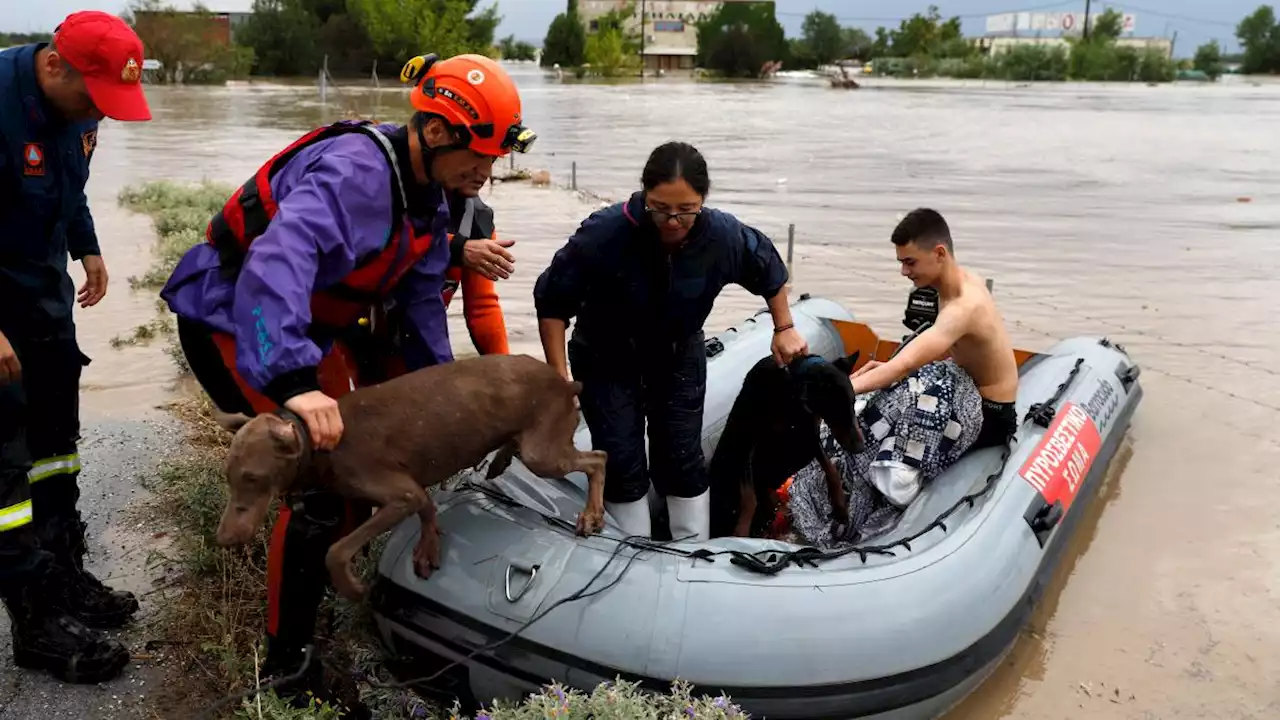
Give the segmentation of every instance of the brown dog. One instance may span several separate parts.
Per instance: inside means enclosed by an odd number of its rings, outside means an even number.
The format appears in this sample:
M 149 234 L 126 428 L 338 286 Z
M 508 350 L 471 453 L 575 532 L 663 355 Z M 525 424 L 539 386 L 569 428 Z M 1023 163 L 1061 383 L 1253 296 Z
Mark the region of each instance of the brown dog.
M 351 561 L 362 546 L 415 512 L 422 521 L 422 534 L 414 553 L 415 572 L 424 579 L 441 562 L 435 504 L 426 490 L 501 449 L 490 468 L 490 478 L 503 470 L 515 454 L 538 476 L 557 478 L 573 471 L 585 471 L 589 479 L 587 504 L 578 519 L 578 534 L 588 535 L 603 528 L 606 453 L 599 451 L 578 451 L 572 441 L 579 417 L 575 402 L 581 383 L 567 382 L 548 364 L 527 355 L 488 355 L 426 368 L 380 384 L 356 390 L 338 400 L 345 430 L 338 445 L 331 452 L 311 454 L 308 431 L 297 420 L 274 414 L 222 416 L 223 427 L 236 432 L 224 467 L 231 492 L 215 538 L 220 545 L 246 544 L 264 523 L 272 499 L 279 494 L 315 485 L 328 485 L 347 498 L 369 500 L 380 508 L 373 516 L 330 548 L 325 560 L 337 591 L 349 599 L 360 599 L 365 591 L 351 569 Z

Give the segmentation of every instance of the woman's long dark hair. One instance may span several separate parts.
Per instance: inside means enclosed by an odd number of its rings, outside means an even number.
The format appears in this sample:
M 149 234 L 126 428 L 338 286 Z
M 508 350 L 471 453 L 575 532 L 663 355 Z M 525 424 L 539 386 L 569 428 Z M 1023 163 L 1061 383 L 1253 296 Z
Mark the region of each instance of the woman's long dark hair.
M 697 194 L 704 198 L 708 195 L 710 188 L 710 181 L 706 161 L 698 150 L 688 143 L 673 141 L 659 146 L 652 151 L 642 173 L 641 181 L 645 190 L 652 190 L 659 185 L 681 179 L 685 180 Z

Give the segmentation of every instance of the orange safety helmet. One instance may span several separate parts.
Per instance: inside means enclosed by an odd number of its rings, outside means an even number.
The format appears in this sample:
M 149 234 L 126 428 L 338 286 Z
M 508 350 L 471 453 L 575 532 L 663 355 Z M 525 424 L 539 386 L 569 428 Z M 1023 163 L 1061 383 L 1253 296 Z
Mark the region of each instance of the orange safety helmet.
M 494 60 L 478 54 L 462 54 L 441 61 L 433 54 L 411 58 L 401 70 L 401 82 L 415 84 L 411 94 L 411 102 L 415 110 L 442 118 L 463 136 L 458 145 L 489 156 L 502 157 L 513 151 L 526 153 L 536 139 L 536 134 L 522 125 L 521 103 L 518 90 L 507 72 Z

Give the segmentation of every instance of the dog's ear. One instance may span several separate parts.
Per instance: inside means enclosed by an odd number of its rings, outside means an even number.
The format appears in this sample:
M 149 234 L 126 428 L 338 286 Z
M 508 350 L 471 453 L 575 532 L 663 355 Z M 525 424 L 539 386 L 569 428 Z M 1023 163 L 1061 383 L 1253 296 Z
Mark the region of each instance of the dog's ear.
M 282 420 L 271 422 L 270 433 L 277 447 L 281 450 L 290 455 L 300 454 L 302 450 L 301 441 L 296 427 L 293 423 Z
M 856 366 L 860 355 L 860 351 L 856 350 L 846 358 L 840 358 L 831 363 L 847 375 L 851 374 Z
M 234 434 L 250 420 L 250 417 L 242 413 L 229 414 L 214 408 L 212 411 L 213 416 L 218 425 L 227 431 Z

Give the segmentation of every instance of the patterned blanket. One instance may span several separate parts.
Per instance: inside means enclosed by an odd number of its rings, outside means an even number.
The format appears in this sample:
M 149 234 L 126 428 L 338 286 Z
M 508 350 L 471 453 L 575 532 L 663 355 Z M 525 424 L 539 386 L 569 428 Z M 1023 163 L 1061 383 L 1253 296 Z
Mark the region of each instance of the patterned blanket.
M 865 452 L 850 456 L 833 441 L 824 425 L 821 432 L 824 448 L 841 475 L 849 502 L 849 523 L 841 526 L 832 519 L 825 478 L 821 465 L 816 460 L 798 472 L 790 489 L 789 509 L 792 529 L 800 535 L 799 541 L 828 549 L 861 542 L 893 528 L 903 511 L 926 484 L 953 464 L 976 441 L 982 426 L 982 400 L 972 379 L 950 359 L 927 364 L 904 380 L 871 396 L 858 419 L 868 443 Z

